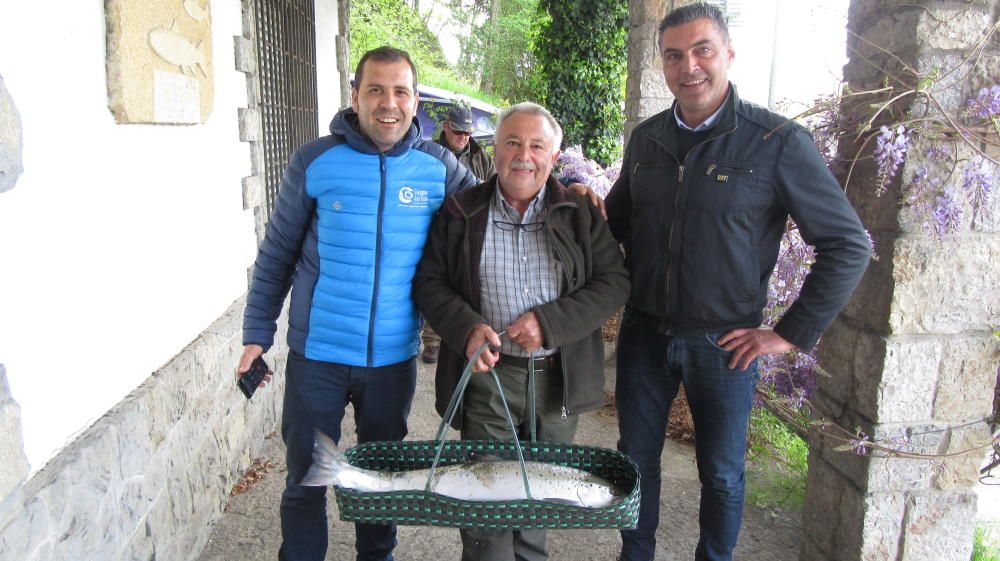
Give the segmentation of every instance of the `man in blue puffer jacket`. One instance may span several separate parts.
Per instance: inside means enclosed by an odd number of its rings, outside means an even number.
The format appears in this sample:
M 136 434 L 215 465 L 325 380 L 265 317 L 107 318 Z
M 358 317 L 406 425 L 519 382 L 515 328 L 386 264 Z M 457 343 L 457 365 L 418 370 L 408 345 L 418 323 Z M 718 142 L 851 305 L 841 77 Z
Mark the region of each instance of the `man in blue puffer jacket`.
M 325 488 L 298 485 L 311 463 L 315 428 L 339 442 L 347 402 L 353 403 L 359 442 L 402 440 L 407 433 L 407 418 L 415 387 L 419 318 L 411 294 L 412 280 L 432 218 L 448 195 L 477 182 L 448 149 L 432 141 L 422 141 L 418 121 L 412 119 L 417 108 L 416 70 L 406 52 L 383 46 L 365 54 L 357 67 L 351 108 L 339 112 L 330 126 L 331 135 L 305 144 L 291 157 L 255 263 L 244 319 L 243 334 L 244 351 L 237 375 L 247 372 L 252 361 L 271 346 L 283 301 L 291 288 L 288 340 L 289 348 L 281 432 L 286 446 L 288 473 L 281 504 L 282 543 L 278 559 L 285 561 L 323 561 L 328 545 Z M 356 524 L 357 560 L 390 561 L 395 541 L 395 526 Z

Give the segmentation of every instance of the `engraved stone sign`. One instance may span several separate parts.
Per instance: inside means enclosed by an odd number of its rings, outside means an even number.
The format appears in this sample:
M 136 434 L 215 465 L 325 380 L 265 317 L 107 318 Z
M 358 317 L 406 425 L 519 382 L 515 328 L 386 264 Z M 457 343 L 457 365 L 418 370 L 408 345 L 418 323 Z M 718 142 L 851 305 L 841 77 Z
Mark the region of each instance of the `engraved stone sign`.
M 210 0 L 166 0 L 159 2 L 148 2 L 144 0 L 106 0 L 107 36 L 107 71 L 109 107 L 118 123 L 192 124 L 205 122 L 210 115 L 214 98 Z

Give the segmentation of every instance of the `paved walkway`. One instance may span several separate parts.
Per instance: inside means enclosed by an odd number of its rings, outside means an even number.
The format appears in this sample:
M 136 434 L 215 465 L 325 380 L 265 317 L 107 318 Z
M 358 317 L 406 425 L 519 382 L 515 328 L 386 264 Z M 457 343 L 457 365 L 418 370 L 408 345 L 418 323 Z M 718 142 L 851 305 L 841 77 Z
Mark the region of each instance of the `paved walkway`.
M 264 477 L 247 492 L 232 498 L 228 511 L 217 525 L 209 542 L 197 561 L 272 561 L 276 559 L 280 540 L 278 505 L 285 475 L 284 449 L 279 436 L 271 436 L 265 458 L 273 464 Z M 692 446 L 668 441 L 663 456 L 663 487 L 657 561 L 691 561 L 697 538 L 697 517 L 699 490 Z M 756 508 L 748 505 L 736 558 L 750 560 L 797 561 L 800 536 L 799 512 L 795 511 Z M 615 530 L 561 530 L 549 532 L 549 548 L 552 561 L 614 561 L 620 549 L 620 536 Z M 395 556 L 398 561 L 457 561 L 461 555 L 457 529 L 400 526 Z M 434 437 L 440 419 L 433 409 L 433 367 L 419 363 L 417 391 L 410 419 L 410 439 L 429 439 Z M 616 418 L 605 410 L 582 416 L 577 437 L 579 443 L 614 448 L 617 438 Z M 332 490 L 329 494 L 330 544 L 327 560 L 345 561 L 354 560 L 354 525 L 339 521 Z M 354 438 L 352 416 L 348 414 L 345 421 L 343 446 L 351 446 Z M 614 368 L 608 368 L 608 388 L 613 387 Z

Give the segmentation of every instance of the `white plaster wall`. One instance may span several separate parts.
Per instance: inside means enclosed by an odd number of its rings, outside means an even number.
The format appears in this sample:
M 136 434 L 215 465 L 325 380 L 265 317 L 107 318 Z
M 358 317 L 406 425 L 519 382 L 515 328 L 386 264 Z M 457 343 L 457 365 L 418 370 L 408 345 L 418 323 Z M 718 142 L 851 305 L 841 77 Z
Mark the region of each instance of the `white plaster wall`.
M 338 12 L 338 4 L 336 0 L 316 0 L 315 5 L 317 81 L 318 125 L 319 136 L 329 134 L 329 125 L 337 111 L 342 107 L 340 91 L 340 76 L 337 68 L 336 37 L 339 29 Z M 345 99 L 344 106 L 350 101 Z
M 215 102 L 207 123 L 193 126 L 116 125 L 106 105 L 104 1 L 54 0 L 47 2 L 4 2 L 0 8 L 0 70 L 20 112 L 24 130 L 24 173 L 13 190 L 0 195 L 0 363 L 5 363 L 13 397 L 21 405 L 27 455 L 35 471 L 74 434 L 99 417 L 197 336 L 246 290 L 246 268 L 253 263 L 255 244 L 251 212 L 242 210 L 240 178 L 250 174 L 248 146 L 238 140 L 237 107 L 246 105 L 245 76 L 233 69 L 233 36 L 241 34 L 241 10 L 237 0 L 212 0 Z

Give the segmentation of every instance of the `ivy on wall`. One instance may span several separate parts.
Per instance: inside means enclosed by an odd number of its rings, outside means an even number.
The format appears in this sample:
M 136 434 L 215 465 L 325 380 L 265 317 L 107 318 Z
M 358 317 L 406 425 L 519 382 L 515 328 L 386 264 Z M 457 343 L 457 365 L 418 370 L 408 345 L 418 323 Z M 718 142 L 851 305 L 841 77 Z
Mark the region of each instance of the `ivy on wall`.
M 544 96 L 545 104 L 564 127 L 564 146 L 581 145 L 586 155 L 606 166 L 620 155 L 624 116 L 623 112 L 628 10 L 626 0 L 540 0 L 539 9 L 543 13 L 535 45 L 535 54 L 541 69 L 546 90 Z

